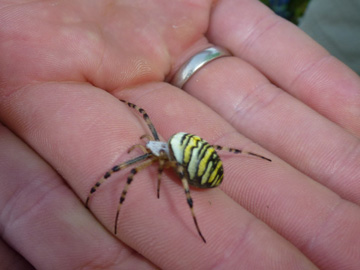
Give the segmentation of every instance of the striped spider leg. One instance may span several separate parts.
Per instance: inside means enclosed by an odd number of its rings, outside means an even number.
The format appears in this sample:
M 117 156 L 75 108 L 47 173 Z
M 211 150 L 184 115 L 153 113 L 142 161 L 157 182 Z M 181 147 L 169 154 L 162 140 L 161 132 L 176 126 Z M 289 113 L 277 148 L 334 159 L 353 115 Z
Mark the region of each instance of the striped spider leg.
M 225 147 L 218 145 L 212 145 L 216 150 L 220 150 L 227 151 L 231 153 L 240 154 L 245 154 L 253 156 L 271 162 L 272 160 L 268 158 L 258 154 L 251 152 L 233 148 Z

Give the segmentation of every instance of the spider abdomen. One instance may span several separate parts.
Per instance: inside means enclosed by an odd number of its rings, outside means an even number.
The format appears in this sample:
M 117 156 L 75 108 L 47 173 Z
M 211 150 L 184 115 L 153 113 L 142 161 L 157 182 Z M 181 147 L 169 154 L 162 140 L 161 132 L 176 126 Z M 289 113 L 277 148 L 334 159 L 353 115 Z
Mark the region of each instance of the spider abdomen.
M 180 132 L 172 136 L 168 141 L 171 158 L 175 160 L 185 168 L 184 174 L 190 185 L 201 188 L 209 188 L 216 187 L 221 184 L 223 177 L 223 170 L 222 161 L 213 147 L 207 142 L 198 136 L 182 132 Z

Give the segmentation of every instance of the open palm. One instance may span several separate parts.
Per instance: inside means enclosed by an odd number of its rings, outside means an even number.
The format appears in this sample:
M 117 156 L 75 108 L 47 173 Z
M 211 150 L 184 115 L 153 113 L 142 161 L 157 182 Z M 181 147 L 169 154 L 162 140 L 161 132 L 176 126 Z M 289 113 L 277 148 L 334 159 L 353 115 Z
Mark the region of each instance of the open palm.
M 0 119 L 3 124 L 0 128 L 0 230 L 4 257 L 0 263 L 11 266 L 16 258 L 18 269 L 29 267 L 29 263 L 38 269 L 294 269 L 360 269 L 360 121 L 360 78 L 293 25 L 277 17 L 257 0 L 182 1 L 154 0 L 150 1 L 132 0 L 20 1 L 0 1 Z M 141 143 L 140 136 L 149 132 L 142 118 L 118 99 L 124 99 L 146 109 L 163 141 L 180 131 L 197 134 L 211 143 L 256 152 L 272 159 L 272 163 L 254 158 L 219 151 L 224 164 L 225 178 L 219 189 L 191 190 L 196 216 L 207 243 L 203 243 L 195 230 L 181 184 L 174 172 L 168 170 L 163 176 L 160 199 L 156 198 L 157 167 L 150 167 L 135 176 L 121 211 L 117 236 L 112 233 L 117 205 L 129 171 L 118 172 L 96 192 L 90 202 L 90 211 L 83 207 L 89 190 L 109 168 L 142 153 L 137 149 L 127 154 L 130 146 Z M 205 66 L 180 90 L 167 82 L 185 60 L 212 43 L 230 49 L 234 56 L 218 59 Z

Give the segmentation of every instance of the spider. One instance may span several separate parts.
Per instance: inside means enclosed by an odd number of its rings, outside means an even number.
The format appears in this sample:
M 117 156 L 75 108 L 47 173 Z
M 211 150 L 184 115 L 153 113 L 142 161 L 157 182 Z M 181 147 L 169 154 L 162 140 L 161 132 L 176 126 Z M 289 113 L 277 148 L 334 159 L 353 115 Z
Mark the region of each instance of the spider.
M 135 158 L 122 163 L 113 167 L 105 173 L 101 179 L 90 189 L 85 205 L 88 208 L 90 198 L 103 183 L 114 173 L 124 169 L 134 164 L 139 163 L 139 165 L 131 169 L 121 195 L 115 218 L 114 233 L 116 236 L 120 210 L 127 194 L 129 186 L 137 173 L 154 163 L 158 161 L 157 193 L 157 197 L 160 198 L 160 189 L 161 177 L 164 169 L 169 168 L 173 168 L 181 180 L 185 192 L 187 203 L 190 209 L 193 220 L 198 233 L 205 244 L 206 240 L 200 230 L 193 208 L 193 201 L 190 192 L 189 185 L 199 188 L 214 188 L 221 184 L 224 175 L 222 161 L 215 150 L 223 150 L 237 154 L 241 153 L 253 156 L 271 162 L 271 159 L 252 152 L 243 151 L 239 149 L 224 147 L 217 145 L 211 145 L 207 142 L 198 136 L 183 132 L 176 133 L 166 142 L 160 141 L 158 134 L 146 111 L 134 104 L 124 100 L 120 100 L 140 113 L 150 129 L 152 135 L 146 134 L 140 137 L 140 139 L 148 138 L 146 145 L 139 144 L 133 145 L 128 151 L 129 154 L 134 148 L 140 148 L 143 152 L 143 154 Z

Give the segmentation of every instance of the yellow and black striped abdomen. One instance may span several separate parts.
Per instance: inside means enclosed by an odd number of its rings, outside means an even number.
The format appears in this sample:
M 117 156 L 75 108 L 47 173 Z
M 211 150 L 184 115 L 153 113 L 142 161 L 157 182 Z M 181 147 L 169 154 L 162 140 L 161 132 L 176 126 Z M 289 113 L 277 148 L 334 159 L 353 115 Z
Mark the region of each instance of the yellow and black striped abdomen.
M 170 155 L 173 160 L 175 160 L 185 168 L 185 176 L 189 182 L 190 185 L 202 188 L 209 188 L 218 186 L 222 182 L 223 176 L 223 167 L 220 158 L 213 147 L 203 139 L 195 135 L 181 132 L 172 136 L 168 142 L 170 151 Z

